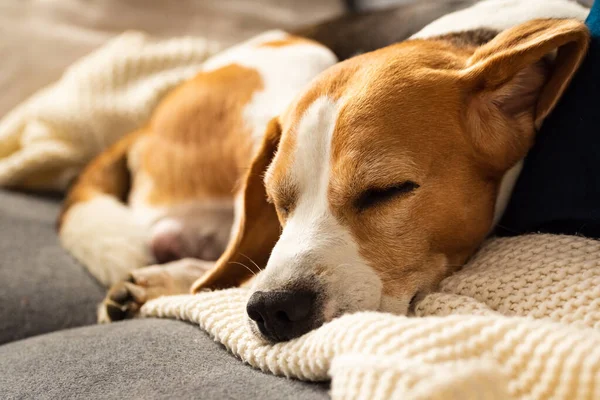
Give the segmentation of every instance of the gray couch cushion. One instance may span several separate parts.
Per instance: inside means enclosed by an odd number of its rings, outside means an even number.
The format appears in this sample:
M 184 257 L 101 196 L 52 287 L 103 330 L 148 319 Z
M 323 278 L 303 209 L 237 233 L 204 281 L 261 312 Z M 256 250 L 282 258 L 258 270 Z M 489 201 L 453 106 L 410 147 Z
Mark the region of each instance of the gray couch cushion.
M 197 327 L 180 321 L 149 319 L 128 321 L 106 325 L 99 325 L 57 332 L 0 346 L 0 389 L 3 398 L 34 398 L 38 399 L 81 398 L 103 399 L 124 398 L 146 399 L 167 398 L 186 399 L 190 398 L 207 399 L 327 399 L 327 385 L 306 383 L 262 373 L 237 360 L 219 344 L 213 341 Z
M 145 398 L 196 398 L 211 399 L 244 398 L 279 399 L 285 398 L 312 399 L 327 398 L 327 386 L 313 385 L 261 373 L 237 360 L 198 328 L 182 322 L 166 320 L 137 320 L 108 325 L 66 330 L 5 344 L 0 347 L 0 391 L 2 399 L 21 398 Z M 105 292 L 85 270 L 59 246 L 54 226 L 60 199 L 0 191 L 0 344 L 34 335 L 95 322 L 95 309 Z
M 60 247 L 54 227 L 59 204 L 58 198 L 36 196 L 4 191 L 0 191 L 0 343 L 61 329 L 95 323 L 95 308 L 103 298 L 104 290 L 85 270 Z

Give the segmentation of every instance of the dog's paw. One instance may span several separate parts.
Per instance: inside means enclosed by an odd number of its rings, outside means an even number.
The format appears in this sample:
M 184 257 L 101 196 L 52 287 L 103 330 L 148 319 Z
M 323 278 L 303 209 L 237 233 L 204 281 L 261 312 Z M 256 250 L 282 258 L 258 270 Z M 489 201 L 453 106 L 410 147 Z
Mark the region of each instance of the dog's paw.
M 129 276 L 127 280 L 119 282 L 112 286 L 109 290 L 106 297 L 100 307 L 98 313 L 98 322 L 105 323 L 127 319 L 135 317 L 141 307 L 146 301 L 146 292 L 145 288 L 135 283 L 133 276 Z
M 171 275 L 161 266 L 151 266 L 132 271 L 129 275 L 127 279 L 116 283 L 109 289 L 106 297 L 100 306 L 98 312 L 98 323 L 107 323 L 136 317 L 143 304 L 149 300 L 165 295 L 174 294 L 176 283 Z

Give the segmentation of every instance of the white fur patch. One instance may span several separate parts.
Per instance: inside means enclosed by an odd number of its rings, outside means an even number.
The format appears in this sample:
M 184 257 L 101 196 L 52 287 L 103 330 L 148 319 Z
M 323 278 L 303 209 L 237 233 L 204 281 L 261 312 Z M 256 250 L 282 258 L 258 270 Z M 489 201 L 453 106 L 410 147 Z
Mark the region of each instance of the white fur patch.
M 500 220 L 507 206 L 521 171 L 523 166 L 523 160 L 521 160 L 503 176 L 496 200 L 492 230 Z
M 149 264 L 153 259 L 148 250 L 146 243 L 147 237 L 146 230 L 136 222 L 130 210 L 114 198 L 109 196 L 98 196 L 87 202 L 78 203 L 71 207 L 65 217 L 59 233 L 61 243 L 75 258 L 87 267 L 92 275 L 103 284 L 108 286 L 124 278 L 129 271 Z
M 257 281 L 255 287 L 264 290 L 275 290 L 280 286 L 316 276 L 323 285 L 327 301 L 324 305 L 325 319 L 329 320 L 341 311 L 346 312 L 378 309 L 381 301 L 382 282 L 374 271 L 359 254 L 358 247 L 349 231 L 338 222 L 331 212 L 327 196 L 330 173 L 331 143 L 338 113 L 338 104 L 326 97 L 321 97 L 310 106 L 301 119 L 297 127 L 296 147 L 294 155 L 291 180 L 298 186 L 300 195 L 293 210 L 287 221 L 280 238 L 273 250 L 266 268 Z
M 232 226 L 230 234 L 230 241 L 234 239 L 236 234 L 240 230 L 241 220 L 242 215 L 244 211 L 245 202 L 244 201 L 244 197 L 243 193 L 238 193 L 234 200 L 234 204 L 233 208 L 234 212 Z
M 293 99 L 314 77 L 327 68 L 335 64 L 337 59 L 333 52 L 321 45 L 305 43 L 298 43 L 276 47 L 260 46 L 265 43 L 288 39 L 290 35 L 282 31 L 275 30 L 264 33 L 226 51 L 212 58 L 206 62 L 203 70 L 208 71 L 222 67 L 229 64 L 235 64 L 254 69 L 260 73 L 264 88 L 255 94 L 244 110 L 244 118 L 252 130 L 252 135 L 256 145 L 261 142 L 268 122 L 274 117 L 282 113 Z
M 484 0 L 471 7 L 448 14 L 434 21 L 412 36 L 411 39 L 424 39 L 451 33 L 483 28 L 501 31 L 531 20 L 541 18 L 573 18 L 584 21 L 590 10 L 570 0 Z

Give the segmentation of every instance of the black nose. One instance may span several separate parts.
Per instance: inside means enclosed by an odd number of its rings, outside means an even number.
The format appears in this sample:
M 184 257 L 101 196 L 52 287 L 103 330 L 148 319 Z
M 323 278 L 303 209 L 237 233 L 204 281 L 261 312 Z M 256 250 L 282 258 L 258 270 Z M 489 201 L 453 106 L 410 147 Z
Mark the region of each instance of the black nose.
M 298 337 L 316 327 L 317 323 L 315 316 L 315 307 L 316 293 L 308 291 L 275 291 L 265 292 L 257 291 L 250 298 L 247 304 L 247 313 L 250 318 L 255 321 L 260 332 L 268 339 L 275 342 L 285 341 Z

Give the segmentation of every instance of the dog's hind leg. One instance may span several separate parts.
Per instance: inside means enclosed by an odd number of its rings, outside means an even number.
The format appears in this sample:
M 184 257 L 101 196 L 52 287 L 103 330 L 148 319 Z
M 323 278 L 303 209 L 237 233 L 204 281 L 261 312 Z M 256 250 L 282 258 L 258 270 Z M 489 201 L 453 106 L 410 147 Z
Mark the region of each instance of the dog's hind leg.
M 108 286 L 124 278 L 129 271 L 152 263 L 152 257 L 148 250 L 146 230 L 136 222 L 130 209 L 126 204 L 131 184 L 131 175 L 128 163 L 128 158 L 132 148 L 146 131 L 142 129 L 129 134 L 111 146 L 97 157 L 89 164 L 70 190 L 57 223 L 58 231 L 61 243 L 71 254 L 87 268 L 94 277 L 104 285 Z

